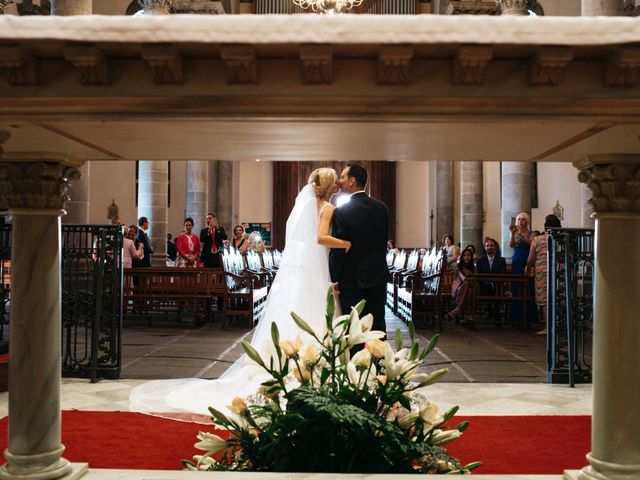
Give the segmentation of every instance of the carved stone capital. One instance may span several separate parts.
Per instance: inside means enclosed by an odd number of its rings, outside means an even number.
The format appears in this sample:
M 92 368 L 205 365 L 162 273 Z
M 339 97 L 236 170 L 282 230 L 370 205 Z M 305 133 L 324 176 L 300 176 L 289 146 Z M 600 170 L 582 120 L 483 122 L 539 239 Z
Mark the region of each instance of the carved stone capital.
M 413 57 L 413 48 L 408 46 L 383 46 L 380 51 L 378 69 L 378 84 L 408 84 L 410 76 L 410 63 Z
M 518 15 L 523 16 L 528 15 L 528 10 L 529 0 L 495 0 L 496 5 L 499 7 L 502 15 Z
M 500 13 L 499 8 L 496 4 L 495 0 L 454 0 L 449 3 L 446 13 L 449 15 L 496 15 Z
M 171 13 L 171 9 L 173 5 L 173 0 L 138 0 L 138 3 L 143 10 L 142 15 L 165 15 Z
M 9 209 L 47 209 L 60 210 L 64 209 L 65 201 L 70 200 L 66 194 L 70 181 L 80 179 L 79 170 L 75 167 L 54 162 L 39 161 L 35 162 L 20 162 L 0 161 L 0 208 Z
M 608 62 L 605 83 L 609 86 L 625 86 L 629 87 L 638 85 L 638 73 L 640 66 L 640 48 L 634 48 L 630 47 L 620 49 L 611 55 Z
M 589 201 L 595 212 L 629 212 L 640 213 L 640 157 L 633 155 L 598 155 L 573 163 L 579 170 L 578 180 L 586 185 L 591 189 L 593 196 Z
M 0 68 L 6 68 L 8 71 L 8 84 L 14 86 L 30 86 L 38 84 L 37 67 L 36 60 L 26 51 L 19 47 L 0 47 Z
M 303 83 L 308 84 L 331 84 L 333 81 L 333 60 L 332 47 L 329 45 L 302 45 L 300 48 L 300 55 L 302 78 Z
M 479 85 L 483 83 L 484 79 L 484 73 L 487 66 L 493 55 L 493 49 L 489 46 L 473 45 L 475 46 L 462 46 L 458 51 L 454 61 L 453 78 L 453 83 L 457 85 L 470 85 L 474 84 Z
M 574 56 L 573 50 L 569 47 L 542 47 L 536 53 L 531 61 L 529 80 L 530 85 L 556 86 L 560 83 L 564 69 L 569 62 L 571 62 Z
M 240 84 L 257 83 L 257 64 L 255 50 L 253 46 L 247 45 L 226 45 L 221 48 L 220 54 L 222 59 L 226 66 L 226 73 L 227 83 L 232 84 Z
M 170 84 L 179 84 L 183 83 L 182 57 L 174 45 L 158 44 L 143 45 L 142 56 L 149 65 L 152 71 L 153 80 L 155 84 L 165 85 Z
M 19 16 L 24 16 L 41 15 L 46 16 L 51 15 L 51 4 L 49 0 L 41 0 L 39 5 L 34 5 L 32 0 L 23 0 L 19 3 L 16 4 Z
M 65 48 L 64 53 L 65 59 L 74 65 L 80 72 L 80 83 L 83 85 L 108 85 L 110 82 L 109 70 L 107 60 L 103 52 L 95 46 L 83 45 L 72 45 Z

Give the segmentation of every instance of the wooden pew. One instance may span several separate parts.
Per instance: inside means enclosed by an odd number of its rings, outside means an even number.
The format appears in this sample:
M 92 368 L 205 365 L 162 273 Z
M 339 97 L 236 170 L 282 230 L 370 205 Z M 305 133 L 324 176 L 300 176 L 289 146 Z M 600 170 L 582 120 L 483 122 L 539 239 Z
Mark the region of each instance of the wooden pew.
M 446 253 L 441 248 L 433 247 L 424 254 L 420 271 L 407 276 L 405 283 L 397 292 L 398 315 L 406 322 L 416 322 L 423 319 L 436 321 L 438 330 L 442 330 L 442 323 L 445 313 L 445 308 L 449 303 L 449 298 L 442 290 L 443 284 L 442 280 L 447 268 L 446 259 Z
M 387 284 L 387 306 L 395 313 L 397 310 L 397 286 L 395 282 L 395 274 L 405 271 L 408 255 L 405 250 L 400 250 L 395 256 L 392 265 L 389 270 L 390 274 L 389 280 Z
M 181 316 L 188 314 L 192 319 L 194 326 L 198 323 L 198 317 L 211 318 L 212 308 L 225 293 L 225 279 L 223 269 L 215 268 L 203 268 L 153 267 L 124 269 L 123 304 L 123 312 L 125 316 L 143 315 L 150 318 L 159 314 Z
M 262 284 L 260 276 L 256 273 L 248 271 L 245 267 L 245 261 L 237 251 L 229 250 L 221 254 L 225 278 L 225 290 L 223 312 L 228 322 L 234 317 L 241 316 L 248 316 L 250 328 L 254 326 L 259 320 L 262 315 L 266 302 L 268 290 L 267 284 Z

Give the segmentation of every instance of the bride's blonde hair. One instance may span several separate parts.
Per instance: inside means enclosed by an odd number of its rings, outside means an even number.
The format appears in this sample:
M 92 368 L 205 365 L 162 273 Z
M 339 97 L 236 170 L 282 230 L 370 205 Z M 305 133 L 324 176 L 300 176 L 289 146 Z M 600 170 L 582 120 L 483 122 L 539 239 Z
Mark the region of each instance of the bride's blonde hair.
M 324 197 L 337 180 L 337 174 L 335 170 L 331 168 L 318 168 L 311 173 L 308 182 L 313 185 L 314 193 L 316 197 Z

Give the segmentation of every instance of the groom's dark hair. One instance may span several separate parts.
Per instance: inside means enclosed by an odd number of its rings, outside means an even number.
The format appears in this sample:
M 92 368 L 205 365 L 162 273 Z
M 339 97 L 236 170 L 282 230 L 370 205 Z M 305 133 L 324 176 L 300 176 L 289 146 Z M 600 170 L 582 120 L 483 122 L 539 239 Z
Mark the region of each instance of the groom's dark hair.
M 363 189 L 365 188 L 368 180 L 368 174 L 366 168 L 360 164 L 354 163 L 347 165 L 348 169 L 348 176 L 355 179 L 357 185 Z

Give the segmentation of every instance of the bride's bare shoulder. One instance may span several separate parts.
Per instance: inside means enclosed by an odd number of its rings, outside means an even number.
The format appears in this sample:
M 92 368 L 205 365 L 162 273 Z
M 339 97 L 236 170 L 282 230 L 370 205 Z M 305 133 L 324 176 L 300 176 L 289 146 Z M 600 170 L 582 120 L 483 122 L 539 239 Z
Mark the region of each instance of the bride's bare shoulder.
M 318 202 L 318 212 L 319 216 L 321 216 L 326 213 L 328 214 L 332 214 L 336 207 L 330 203 L 323 199 L 319 199 Z

